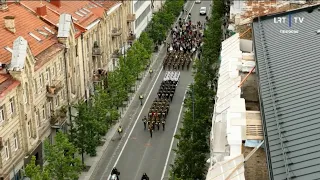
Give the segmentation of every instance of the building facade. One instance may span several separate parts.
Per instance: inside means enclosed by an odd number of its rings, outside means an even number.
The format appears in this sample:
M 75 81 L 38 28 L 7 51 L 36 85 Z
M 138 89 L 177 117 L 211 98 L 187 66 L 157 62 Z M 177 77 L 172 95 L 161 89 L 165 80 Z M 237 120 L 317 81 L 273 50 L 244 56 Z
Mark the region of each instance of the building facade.
M 135 14 L 136 18 L 136 19 L 133 26 L 133 31 L 137 38 L 140 37 L 141 34 L 145 29 L 150 21 L 152 17 L 152 8 L 154 8 L 154 2 L 150 0 L 135 0 L 130 2 L 132 2 L 132 12 Z
M 106 72 L 112 70 L 116 64 L 115 60 L 119 55 L 119 51 L 133 40 L 130 30 L 135 19 L 130 2 L 115 2 L 115 1 L 100 3 L 89 1 L 61 1 L 57 0 L 52 2 L 42 1 L 23 1 L 19 3 L 0 3 L 0 36 L 6 38 L 0 41 L 0 163 L 0 179 L 8 180 L 19 179 L 24 167 L 29 163 L 31 156 L 35 156 L 37 164 L 42 165 L 44 156 L 43 149 L 44 140 L 48 139 L 53 144 L 55 135 L 58 130 L 67 130 L 65 122 L 69 120 L 71 111 L 70 105 L 81 100 L 86 100 L 92 93 L 94 83 L 99 81 L 99 77 L 106 75 Z

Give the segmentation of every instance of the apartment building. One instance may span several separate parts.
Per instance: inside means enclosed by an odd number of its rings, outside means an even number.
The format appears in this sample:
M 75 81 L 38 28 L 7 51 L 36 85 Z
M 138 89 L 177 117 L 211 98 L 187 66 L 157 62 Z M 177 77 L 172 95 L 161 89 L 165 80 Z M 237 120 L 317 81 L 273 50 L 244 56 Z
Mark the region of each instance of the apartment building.
M 113 1 L 101 3 L 89 1 L 64 1 L 56 0 L 51 2 L 43 1 L 23 1 L 19 3 L 0 3 L 0 36 L 6 39 L 0 38 L 0 155 L 0 177 L 6 180 L 20 178 L 20 171 L 30 160 L 31 156 L 36 156 L 37 164 L 43 164 L 43 140 L 48 139 L 53 143 L 55 134 L 58 129 L 66 129 L 65 123 L 68 119 L 71 109 L 65 107 L 75 102 L 88 98 L 93 89 L 93 82 L 100 81 L 99 77 L 105 75 L 107 71 L 112 70 L 115 65 L 112 59 L 122 46 L 125 46 L 130 38 L 129 28 L 134 19 L 129 2 L 117 2 Z
M 54 27 L 39 19 L 23 7 L 18 4 L 1 4 L 0 19 L 0 33 L 1 37 L 6 37 L 1 39 L 0 60 L 1 67 L 0 82 L 0 139 L 1 150 L 0 163 L 0 177 L 7 179 L 12 179 L 19 174 L 19 169 L 29 162 L 31 155 L 36 156 L 37 164 L 42 164 L 42 141 L 51 136 L 52 131 L 51 124 L 63 123 L 65 118 L 59 118 L 59 122 L 52 122 L 51 113 L 59 108 L 66 103 L 66 88 L 64 74 L 64 47 L 60 44 L 58 44 L 56 38 L 57 32 Z M 61 117 L 65 117 L 67 115 L 61 115 Z
M 134 23 L 133 31 L 137 38 L 140 37 L 141 34 L 145 29 L 150 21 L 152 17 L 152 8 L 154 8 L 154 2 L 156 1 L 146 0 L 133 0 L 132 3 L 132 12 L 135 14 L 136 18 L 135 22 Z

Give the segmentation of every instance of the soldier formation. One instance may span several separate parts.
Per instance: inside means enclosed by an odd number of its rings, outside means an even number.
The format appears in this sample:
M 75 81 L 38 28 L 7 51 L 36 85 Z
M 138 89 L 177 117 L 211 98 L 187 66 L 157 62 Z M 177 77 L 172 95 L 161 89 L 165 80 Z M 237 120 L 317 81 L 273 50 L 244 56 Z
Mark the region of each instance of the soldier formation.
M 145 116 L 142 120 L 144 124 L 144 129 L 148 128 L 148 129 L 152 138 L 153 131 L 154 129 L 158 129 L 159 131 L 161 124 L 163 128 L 163 132 L 165 130 L 166 118 L 168 114 L 170 107 L 170 103 L 172 100 L 177 86 L 179 82 L 180 76 L 180 72 L 178 71 L 167 71 L 164 78 L 158 91 L 158 98 L 155 98 L 148 113 L 148 117 Z

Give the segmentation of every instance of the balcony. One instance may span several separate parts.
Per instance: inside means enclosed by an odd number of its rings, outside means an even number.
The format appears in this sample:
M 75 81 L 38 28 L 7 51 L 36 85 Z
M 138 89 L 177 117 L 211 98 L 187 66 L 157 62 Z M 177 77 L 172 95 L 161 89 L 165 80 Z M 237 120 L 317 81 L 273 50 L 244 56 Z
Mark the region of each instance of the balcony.
M 121 29 L 122 28 L 113 28 L 112 31 L 112 37 L 116 37 L 121 35 L 122 34 Z
M 127 20 L 128 24 L 130 22 L 132 22 L 136 20 L 136 18 L 135 14 L 128 14 L 127 16 Z
M 67 116 L 67 108 L 65 107 L 61 107 L 60 109 L 55 112 L 52 113 L 50 121 L 51 127 L 57 129 L 61 128 L 62 125 L 66 122 Z
M 94 46 L 92 50 L 92 56 L 101 56 L 102 54 L 101 48 L 99 46 L 97 42 L 96 43 L 95 41 Z
M 135 40 L 136 39 L 136 35 L 134 34 L 130 34 L 128 37 L 128 41 L 131 42 Z
M 47 85 L 47 97 L 52 98 L 56 97 L 57 95 L 61 90 L 63 88 L 62 83 L 61 81 L 53 81 L 52 85 Z
M 94 71 L 93 78 L 93 82 L 99 82 L 104 79 L 107 75 L 107 71 L 102 69 L 97 69 L 99 70 Z
M 112 58 L 119 58 L 120 56 L 120 51 L 119 50 L 115 50 L 112 55 Z

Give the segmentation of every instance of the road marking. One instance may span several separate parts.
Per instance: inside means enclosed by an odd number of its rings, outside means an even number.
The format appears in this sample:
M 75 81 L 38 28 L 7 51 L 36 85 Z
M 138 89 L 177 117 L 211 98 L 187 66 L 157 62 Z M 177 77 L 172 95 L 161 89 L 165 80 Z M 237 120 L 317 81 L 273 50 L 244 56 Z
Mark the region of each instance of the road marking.
M 143 164 L 143 159 L 145 158 L 146 152 L 149 148 L 145 148 L 144 153 L 143 151 L 143 155 L 139 164 L 138 169 L 134 178 L 134 180 L 138 179 L 140 178 L 137 178 L 139 172 L 141 168 L 142 162 Z M 152 141 L 151 140 L 151 138 L 150 138 L 148 142 Z
M 121 150 L 115 163 L 113 167 L 117 167 L 116 166 L 125 148 L 132 133 L 138 121 L 139 120 L 143 110 L 144 110 L 144 108 L 147 103 L 146 103 L 148 100 L 160 76 L 163 69 L 163 67 L 161 67 L 160 70 L 160 72 L 157 77 L 147 97 L 145 102 L 142 107 L 138 116 L 129 134 L 127 137 L 127 138 Z M 104 178 L 103 174 L 100 180 L 104 179 L 103 176 Z M 110 175 L 109 174 L 108 179 L 110 179 Z M 106 170 L 104 174 L 106 173 L 107 169 Z
M 195 3 L 195 0 L 192 5 L 185 18 L 185 22 L 187 22 L 189 13 L 191 12 L 193 7 L 194 7 Z
M 167 156 L 164 168 L 162 174 L 161 179 L 159 180 L 163 180 L 165 175 L 166 170 L 168 163 L 171 152 L 171 151 L 175 137 L 174 137 L 176 134 L 180 120 L 181 115 L 183 108 L 184 102 L 186 95 L 187 89 L 188 91 L 188 85 L 184 94 L 183 100 L 181 104 L 180 112 L 179 113 L 177 122 L 175 128 L 173 136 L 171 142 Z

